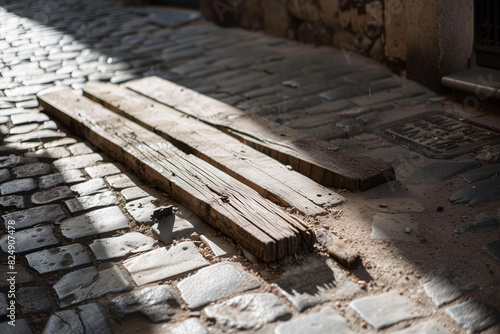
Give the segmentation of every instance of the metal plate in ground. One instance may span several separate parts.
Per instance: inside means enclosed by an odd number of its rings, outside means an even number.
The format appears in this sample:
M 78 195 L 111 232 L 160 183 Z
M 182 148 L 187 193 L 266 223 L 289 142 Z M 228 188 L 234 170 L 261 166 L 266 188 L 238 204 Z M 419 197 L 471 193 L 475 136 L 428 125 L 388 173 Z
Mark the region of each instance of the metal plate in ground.
M 470 152 L 488 145 L 500 143 L 500 133 L 495 132 L 457 119 L 443 112 L 430 112 L 413 116 L 393 122 L 382 125 L 373 130 L 374 132 L 393 142 L 407 147 L 411 150 L 418 152 L 430 158 L 450 158 Z

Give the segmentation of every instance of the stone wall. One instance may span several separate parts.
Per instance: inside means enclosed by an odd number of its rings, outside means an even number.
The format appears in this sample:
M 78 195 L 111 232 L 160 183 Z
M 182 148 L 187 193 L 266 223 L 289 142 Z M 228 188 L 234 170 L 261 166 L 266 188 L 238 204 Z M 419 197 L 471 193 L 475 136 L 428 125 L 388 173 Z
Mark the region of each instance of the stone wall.
M 395 70 L 401 72 L 404 68 L 406 57 L 406 20 L 405 5 L 403 0 L 201 0 L 201 8 L 205 17 L 221 25 L 228 26 L 239 26 L 250 29 L 264 29 L 273 35 L 297 40 L 307 43 L 319 45 L 331 45 L 341 48 L 346 52 L 362 54 L 388 64 Z

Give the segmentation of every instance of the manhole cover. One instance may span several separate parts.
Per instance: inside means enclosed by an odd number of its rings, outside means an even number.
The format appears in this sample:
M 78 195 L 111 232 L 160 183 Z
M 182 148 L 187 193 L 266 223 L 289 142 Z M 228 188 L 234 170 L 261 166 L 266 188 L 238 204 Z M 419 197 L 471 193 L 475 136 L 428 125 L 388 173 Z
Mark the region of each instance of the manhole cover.
M 463 122 L 443 113 L 429 112 L 382 125 L 373 130 L 374 132 L 390 140 L 431 158 L 450 158 L 470 152 L 488 145 L 500 143 L 500 134 L 496 132 L 471 124 Z

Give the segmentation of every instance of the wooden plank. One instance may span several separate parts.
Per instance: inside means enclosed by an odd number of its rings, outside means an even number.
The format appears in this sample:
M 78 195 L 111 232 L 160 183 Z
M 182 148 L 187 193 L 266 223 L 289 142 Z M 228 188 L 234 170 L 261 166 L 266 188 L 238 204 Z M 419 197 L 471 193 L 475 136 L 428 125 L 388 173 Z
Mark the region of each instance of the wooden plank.
M 345 150 L 313 137 L 305 135 L 256 115 L 250 114 L 194 91 L 157 77 L 149 77 L 125 83 L 126 87 L 193 117 L 201 120 L 218 128 L 254 148 L 293 168 L 306 176 L 323 185 L 347 189 L 351 191 L 366 190 L 394 179 L 394 170 L 389 164 L 363 156 L 353 156 Z
M 187 153 L 194 154 L 251 187 L 264 197 L 283 205 L 297 208 L 300 212 L 312 216 L 326 214 L 324 207 L 329 207 L 342 203 L 345 199 L 333 191 L 317 183 L 297 172 L 289 170 L 282 164 L 268 156 L 242 143 L 233 137 L 209 125 L 132 91 L 112 84 L 99 83 L 83 86 L 85 96 L 103 105 L 107 108 L 131 120 L 160 135 Z
M 202 160 L 192 155 L 182 152 L 166 140 L 141 126 L 68 89 L 62 89 L 38 97 L 41 106 L 49 113 L 58 119 L 66 126 L 87 139 L 112 157 L 128 166 L 137 174 L 167 192 L 176 200 L 190 208 L 199 216 L 238 242 L 256 256 L 265 261 L 272 261 L 294 253 L 302 249 L 311 248 L 315 241 L 314 235 L 302 220 L 287 214 L 275 204 L 261 197 L 257 192 Z

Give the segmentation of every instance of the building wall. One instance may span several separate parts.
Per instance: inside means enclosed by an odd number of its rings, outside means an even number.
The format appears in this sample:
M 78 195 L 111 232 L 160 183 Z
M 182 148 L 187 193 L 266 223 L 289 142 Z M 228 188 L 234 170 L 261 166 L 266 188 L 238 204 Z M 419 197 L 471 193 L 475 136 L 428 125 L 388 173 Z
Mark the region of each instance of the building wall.
M 394 71 L 407 76 L 433 89 L 438 91 L 441 76 L 467 68 L 471 63 L 473 36 L 473 0 L 201 0 L 201 8 L 205 17 L 221 25 L 228 26 L 239 26 L 250 29 L 262 29 L 273 35 L 318 45 L 331 45 L 346 51 L 364 55 L 386 64 Z

